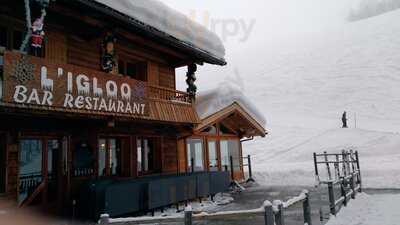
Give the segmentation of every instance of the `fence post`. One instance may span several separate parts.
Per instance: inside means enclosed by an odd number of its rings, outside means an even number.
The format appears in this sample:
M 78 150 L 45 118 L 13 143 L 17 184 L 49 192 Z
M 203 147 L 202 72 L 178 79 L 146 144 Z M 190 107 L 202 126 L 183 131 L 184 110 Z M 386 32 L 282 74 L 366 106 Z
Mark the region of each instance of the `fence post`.
M 317 158 L 317 154 L 315 152 L 313 153 L 314 161 L 315 173 L 316 179 L 318 182 L 318 183 L 320 182 L 318 168 Z
M 248 182 L 255 182 L 254 178 L 253 180 L 252 172 L 251 157 L 250 155 L 247 156 L 248 162 L 249 178 L 247 181 Z
M 194 158 L 191 158 L 191 173 L 194 173 Z
M 351 198 L 354 199 L 355 199 L 356 195 L 355 186 L 355 173 L 353 170 L 353 172 L 350 179 L 351 179 L 350 182 L 350 184 L 352 192 Z
M 230 156 L 230 162 L 231 176 L 232 181 L 234 181 L 234 171 L 233 160 L 233 156 Z
M 309 193 L 306 189 L 303 193 L 304 193 L 306 197 L 304 201 L 303 202 L 303 210 L 304 220 L 304 224 L 311 225 L 312 225 L 311 214 L 311 209 L 310 204 Z
M 330 212 L 331 214 L 336 216 L 336 210 L 335 199 L 333 187 L 333 182 L 331 181 L 329 181 L 328 184 L 329 199 L 330 207 Z
M 102 214 L 100 217 L 100 219 L 99 224 L 102 225 L 108 225 L 109 223 L 109 215 L 107 214 Z
M 358 151 L 355 152 L 356 158 L 356 160 L 358 172 L 358 181 L 360 186 L 359 191 L 360 192 L 362 192 L 362 185 L 361 172 L 359 160 L 359 156 Z
M 283 212 L 284 208 L 283 207 L 283 203 L 281 201 L 277 200 L 273 202 L 274 208 L 275 206 L 274 212 L 275 210 L 275 221 L 276 225 L 284 225 L 284 219 Z
M 327 169 L 329 180 L 332 180 L 332 177 L 329 163 L 328 158 L 327 152 L 325 150 L 324 155 L 326 164 L 327 168 Z
M 341 194 L 344 199 L 343 202 L 344 206 L 347 206 L 347 200 L 346 196 L 345 185 L 346 180 L 344 177 L 341 182 Z
M 190 205 L 185 208 L 184 217 L 184 224 L 187 225 L 192 225 L 192 218 L 193 214 L 191 206 Z
M 265 225 L 275 225 L 274 214 L 273 210 L 273 206 L 272 206 L 271 202 L 267 201 L 265 201 L 263 205 L 264 209 L 264 217 Z

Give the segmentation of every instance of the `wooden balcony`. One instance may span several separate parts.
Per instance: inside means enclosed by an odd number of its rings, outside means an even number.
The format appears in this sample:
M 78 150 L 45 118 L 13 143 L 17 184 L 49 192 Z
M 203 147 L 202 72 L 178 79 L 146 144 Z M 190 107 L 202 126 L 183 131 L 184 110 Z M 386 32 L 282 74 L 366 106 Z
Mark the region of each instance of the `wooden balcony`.
M 55 64 L 44 59 L 6 51 L 0 51 L 0 107 L 22 110 L 28 113 L 64 113 L 88 116 L 116 117 L 127 120 L 132 119 L 137 119 L 177 123 L 198 123 L 199 119 L 191 101 L 189 94 L 184 92 L 148 84 L 148 83 L 117 75 L 113 75 L 82 67 L 66 64 Z M 25 70 L 31 68 L 31 73 L 21 75 Z

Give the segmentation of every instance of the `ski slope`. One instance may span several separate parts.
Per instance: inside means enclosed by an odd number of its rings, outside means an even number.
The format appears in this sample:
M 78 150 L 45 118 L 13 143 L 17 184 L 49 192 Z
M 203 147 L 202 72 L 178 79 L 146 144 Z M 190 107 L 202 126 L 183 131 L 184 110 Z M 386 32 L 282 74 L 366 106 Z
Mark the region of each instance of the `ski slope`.
M 245 144 L 245 151 L 253 156 L 254 168 L 259 182 L 270 185 L 314 185 L 312 152 L 337 151 L 351 148 L 359 151 L 364 182 L 367 187 L 386 188 L 400 188 L 400 95 L 400 14 L 400 9 L 383 15 L 348 24 L 323 33 L 301 38 L 295 41 L 282 43 L 274 47 L 269 45 L 260 47 L 259 60 L 247 68 L 239 68 L 246 73 L 245 86 L 247 95 L 254 100 L 266 115 L 270 134 L 267 138 Z M 338 129 L 341 125 L 340 116 L 345 109 L 348 113 L 351 129 Z

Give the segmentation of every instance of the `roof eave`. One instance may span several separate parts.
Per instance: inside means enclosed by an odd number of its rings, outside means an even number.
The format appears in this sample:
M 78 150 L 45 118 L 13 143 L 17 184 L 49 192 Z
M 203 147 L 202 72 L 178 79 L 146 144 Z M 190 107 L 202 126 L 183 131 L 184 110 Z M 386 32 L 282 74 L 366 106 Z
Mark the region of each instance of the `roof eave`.
M 113 17 L 123 22 L 131 25 L 135 28 L 148 35 L 158 40 L 162 39 L 161 40 L 174 47 L 187 51 L 192 52 L 197 59 L 205 62 L 211 64 L 223 66 L 228 65 L 225 59 L 216 56 L 204 50 L 190 44 L 182 41 L 166 33 L 156 29 L 155 28 L 135 19 L 128 16 L 100 3 L 93 0 L 75 0 L 78 2 L 96 10 L 100 12 Z

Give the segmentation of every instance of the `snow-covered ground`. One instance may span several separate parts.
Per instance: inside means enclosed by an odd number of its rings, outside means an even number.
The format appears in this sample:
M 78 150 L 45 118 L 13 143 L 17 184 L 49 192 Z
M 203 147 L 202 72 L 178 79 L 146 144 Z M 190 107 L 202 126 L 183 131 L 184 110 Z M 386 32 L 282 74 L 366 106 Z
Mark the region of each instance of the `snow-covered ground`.
M 400 222 L 400 213 L 398 209 L 398 205 L 400 201 L 400 195 L 374 195 L 360 194 L 356 200 L 350 202 L 349 206 L 342 209 L 337 217 L 332 217 L 330 221 L 326 225 L 398 225 Z
M 400 106 L 400 50 L 400 24 L 393 21 L 400 21 L 400 9 L 383 15 L 344 25 L 322 34 L 316 34 L 308 39 L 301 38 L 289 44 L 285 43 L 271 49 L 258 58 L 263 61 L 251 63 L 252 68 L 238 68 L 247 72 L 244 87 L 246 94 L 257 104 L 267 117 L 270 134 L 267 138 L 245 143 L 245 153 L 253 156 L 253 165 L 258 183 L 269 185 L 311 185 L 315 184 L 312 152 L 339 152 L 343 149 L 359 150 L 364 186 L 372 188 L 400 188 Z M 341 114 L 345 109 L 348 113 L 350 129 L 341 129 Z

